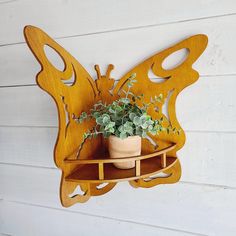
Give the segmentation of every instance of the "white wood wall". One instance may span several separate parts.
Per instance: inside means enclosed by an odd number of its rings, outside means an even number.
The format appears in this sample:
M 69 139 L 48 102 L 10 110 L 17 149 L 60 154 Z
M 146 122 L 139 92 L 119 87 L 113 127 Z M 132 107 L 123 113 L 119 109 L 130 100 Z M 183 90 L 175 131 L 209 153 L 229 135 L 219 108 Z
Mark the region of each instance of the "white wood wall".
M 124 0 L 88 0 L 84 1 L 60 0 L 43 1 L 29 0 L 0 0 L 0 216 L 0 235 L 20 236 L 111 235 L 161 235 L 174 236 L 203 235 L 236 236 L 236 92 L 236 0 L 180 0 L 176 1 L 166 0 Z M 201 74 L 199 81 L 184 91 L 177 101 L 178 117 L 187 135 L 186 146 L 178 153 L 182 164 L 183 174 L 179 184 L 161 186 L 148 189 L 133 189 L 126 183 L 118 184 L 114 190 L 104 196 L 93 198 L 85 204 L 78 204 L 67 209 L 61 207 L 58 196 L 60 176 L 60 172 L 53 163 L 53 148 L 57 131 L 57 119 L 56 108 L 50 97 L 35 85 L 35 75 L 39 70 L 39 66 L 24 42 L 22 30 L 27 23 L 43 28 L 78 59 L 94 77 L 93 65 L 97 63 L 104 67 L 111 62 L 116 66 L 112 75 L 117 79 L 136 63 L 186 37 L 198 33 L 206 33 L 209 38 L 209 46 L 203 55 L 194 66 Z

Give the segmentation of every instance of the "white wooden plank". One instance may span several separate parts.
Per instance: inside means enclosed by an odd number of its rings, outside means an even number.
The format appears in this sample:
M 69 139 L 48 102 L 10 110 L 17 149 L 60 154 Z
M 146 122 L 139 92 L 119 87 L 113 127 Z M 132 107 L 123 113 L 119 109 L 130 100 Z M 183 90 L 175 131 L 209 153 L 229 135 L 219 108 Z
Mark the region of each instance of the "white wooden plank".
M 236 225 L 233 223 L 236 216 L 236 190 L 219 187 L 215 187 L 185 184 L 181 183 L 172 185 L 163 185 L 148 189 L 133 189 L 126 183 L 120 183 L 109 193 L 103 196 L 92 198 L 87 204 L 78 204 L 67 209 L 77 212 L 88 214 L 99 215 L 103 217 L 108 217 L 158 226 L 193 232 L 206 235 L 235 235 L 236 231 Z M 58 192 L 59 176 L 60 174 L 58 170 L 33 168 L 1 165 L 0 178 L 0 191 L 3 198 L 8 201 L 18 201 L 37 205 L 62 209 L 59 202 Z
M 236 87 L 236 76 L 220 76 L 216 77 L 201 77 L 196 83 L 182 91 L 176 102 L 177 116 L 181 125 L 185 130 L 208 131 L 219 131 L 232 132 L 236 130 L 236 115 L 235 111 L 236 107 L 236 96 L 234 92 L 234 88 Z
M 203 77 L 196 83 L 182 92 L 177 101 L 177 114 L 180 122 L 184 129 L 188 130 L 207 131 L 224 131 L 228 132 L 236 131 L 236 118 L 235 114 L 236 102 L 236 94 L 233 92 L 236 85 L 236 76 L 231 76 L 223 77 L 220 76 L 216 77 Z M 39 88 L 35 86 L 26 86 L 24 87 L 0 88 L 0 104 L 1 110 L 0 125 L 13 126 L 57 126 L 57 116 L 56 107 L 51 97 Z
M 167 0 L 151 0 L 147 2 L 143 0 L 129 0 L 122 2 L 114 0 L 108 0 L 96 1 L 92 0 L 82 1 L 63 1 L 59 0 L 47 1 L 34 1 L 22 0 L 20 1 L 3 1 L 0 6 L 1 7 L 0 22 L 5 25 L 1 29 L 0 44 L 8 44 L 23 41 L 22 28 L 28 24 L 34 24 L 44 28 L 48 31 L 55 37 L 59 37 L 84 34 L 126 28 L 180 21 L 205 17 L 211 17 L 216 15 L 220 15 L 236 13 L 236 6 L 234 0 L 228 0 L 221 2 L 216 0 L 210 1 L 194 1 L 182 0 L 170 4 Z
M 58 122 L 56 106 L 52 98 L 46 93 L 42 90 L 35 86 L 31 87 L 23 87 L 1 88 L 0 91 L 0 103 L 3 109 L 2 108 L 0 119 L 0 125 L 13 126 L 57 126 Z
M 5 163 L 21 164 L 26 165 L 31 165 L 41 167 L 56 168 L 53 158 L 53 151 L 57 136 L 57 128 L 43 128 L 21 127 L 0 127 L 0 162 Z
M 99 235 L 110 236 L 111 234 L 115 236 L 126 235 L 134 235 L 138 236 L 147 235 L 154 236 L 158 235 L 167 236 L 182 236 L 195 235 L 197 234 L 171 230 L 173 229 L 164 229 L 147 225 L 139 224 L 134 222 L 130 222 L 100 217 L 92 216 L 84 214 L 79 214 L 74 212 L 62 211 L 54 209 L 40 207 L 8 202 L 3 201 L 0 205 L 0 222 L 2 221 L 1 231 L 7 232 L 7 235 L 25 236 L 28 235 L 40 236 L 44 235 L 57 236 L 62 236 L 69 235 L 73 236 L 82 235 L 82 236 Z
M 187 141 L 183 149 L 178 154 L 180 158 L 182 166 L 182 176 L 181 181 L 227 186 L 236 188 L 236 159 L 235 161 L 236 152 L 234 145 L 236 141 L 236 133 L 203 133 L 187 132 Z M 15 127 L 0 127 L 0 163 L 4 163 L 34 166 L 39 167 L 56 168 L 53 159 L 53 150 L 55 139 L 56 141 L 57 128 L 43 128 Z
M 180 150 L 178 154 L 180 158 L 182 166 L 182 181 L 211 184 L 222 185 L 236 188 L 236 171 L 235 173 L 236 165 L 236 152 L 235 148 L 236 138 L 236 133 L 197 133 L 187 132 L 186 136 L 187 140 L 184 148 Z
M 203 75 L 236 74 L 236 68 L 233 62 L 236 61 L 236 47 L 235 43 L 236 36 L 236 32 L 231 30 L 235 27 L 236 15 L 223 17 L 206 19 L 190 22 L 185 22 L 173 24 L 132 30 L 115 32 L 79 37 L 68 38 L 56 40 L 73 55 L 77 58 L 93 77 L 96 78 L 95 71 L 93 67 L 94 64 L 100 64 L 104 69 L 110 63 L 115 64 L 115 69 L 112 74 L 114 78 L 118 79 L 133 66 L 157 52 L 170 46 L 184 38 L 199 33 L 204 33 L 208 35 L 209 39 L 209 43 L 208 47 L 200 59 L 196 63 L 194 67 Z M 18 44 L 0 48 L 0 69 L 2 76 L 0 82 L 0 86 L 14 85 L 31 84 L 35 84 L 35 76 L 39 70 L 39 66 L 31 53 L 25 44 Z

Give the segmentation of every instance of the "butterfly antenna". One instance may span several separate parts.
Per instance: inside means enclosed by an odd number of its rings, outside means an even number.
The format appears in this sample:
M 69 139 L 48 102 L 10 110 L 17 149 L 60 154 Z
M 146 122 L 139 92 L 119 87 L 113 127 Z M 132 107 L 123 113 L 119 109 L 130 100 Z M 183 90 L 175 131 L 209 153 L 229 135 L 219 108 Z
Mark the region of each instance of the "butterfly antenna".
M 110 77 L 111 72 L 114 68 L 114 65 L 110 64 L 109 63 L 106 74 L 106 78 L 109 79 Z
M 101 74 L 99 65 L 96 64 L 94 67 L 97 73 L 97 78 L 100 79 L 101 78 Z

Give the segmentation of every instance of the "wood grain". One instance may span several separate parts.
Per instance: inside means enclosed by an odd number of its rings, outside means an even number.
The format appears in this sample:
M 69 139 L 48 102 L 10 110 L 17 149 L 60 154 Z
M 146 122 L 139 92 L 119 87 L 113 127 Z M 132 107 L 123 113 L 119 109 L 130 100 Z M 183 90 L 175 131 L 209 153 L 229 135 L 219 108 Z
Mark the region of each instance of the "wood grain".
M 235 145 L 236 139 L 236 122 L 235 117 L 236 99 L 234 91 L 236 85 L 235 48 L 235 15 L 226 15 L 235 13 L 235 0 L 191 1 L 186 0 L 176 2 L 159 0 L 149 1 L 151 8 L 146 1 L 135 0 L 119 1 L 114 0 L 102 1 L 63 1 L 59 0 L 45 1 L 28 0 L 14 1 L 3 0 L 0 4 L 0 20 L 2 24 L 0 36 L 0 86 L 10 86 L 5 88 L 0 88 L 0 104 L 1 108 L 0 125 L 0 162 L 5 164 L 0 165 L 0 198 L 6 202 L 16 201 L 0 209 L 0 232 L 13 235 L 24 236 L 28 234 L 36 235 L 65 235 L 69 233 L 73 235 L 83 234 L 88 235 L 112 233 L 135 235 L 197 235 L 236 236 L 236 231 L 234 221 L 235 217 L 236 157 Z M 58 195 L 58 186 L 60 182 L 60 171 L 56 169 L 52 158 L 57 132 L 57 116 L 55 104 L 47 94 L 31 85 L 36 83 L 35 75 L 40 69 L 40 65 L 35 62 L 33 56 L 25 44 L 14 44 L 25 41 L 22 34 L 23 26 L 30 23 L 41 27 L 51 34 L 59 43 L 76 57 L 94 79 L 96 75 L 92 65 L 96 62 L 103 67 L 111 62 L 117 67 L 112 73 L 113 78 L 118 79 L 138 61 L 142 60 L 147 56 L 164 49 L 177 40 L 199 32 L 209 35 L 209 44 L 203 56 L 194 64 L 194 68 L 202 75 L 197 83 L 182 92 L 177 100 L 177 115 L 181 125 L 186 131 L 186 145 L 178 152 L 183 170 L 181 180 L 191 184 L 178 184 L 149 189 L 132 189 L 125 183 L 118 184 L 114 190 L 103 196 L 93 198 L 86 204 L 78 204 L 62 212 Z M 116 223 L 106 221 L 106 217 L 111 217 Z M 124 221 L 135 222 L 125 226 Z M 86 214 L 96 215 L 87 219 Z M 147 25 L 159 24 L 153 28 Z M 100 217 L 102 221 L 97 221 L 96 216 Z M 218 15 L 224 15 L 224 17 L 213 17 Z M 110 32 L 100 33 L 105 30 Z M 166 232 L 167 228 L 173 229 Z M 28 206 L 32 204 L 39 206 Z M 93 35 L 83 35 L 88 33 Z
M 151 170 L 152 165 L 148 164 L 147 171 L 143 171 L 142 165 L 140 164 L 140 178 L 135 175 L 135 170 L 133 175 L 123 176 L 125 172 L 120 170 L 118 175 L 112 178 L 113 174 L 118 172 L 113 169 L 107 167 L 110 165 L 101 166 L 97 169 L 97 176 L 83 178 L 96 172 L 95 170 L 90 170 L 91 166 L 85 169 L 80 166 L 76 166 L 74 162 L 66 166 L 65 158 L 75 152 L 81 145 L 83 141 L 83 135 L 85 131 L 92 128 L 94 121 L 90 121 L 82 124 L 76 124 L 74 118 L 79 116 L 83 111 L 87 112 L 97 100 L 101 100 L 104 102 L 109 103 L 117 98 L 122 96 L 122 91 L 127 89 L 127 79 L 135 72 L 137 83 L 135 83 L 131 90 L 134 94 L 145 94 L 144 100 L 146 103 L 156 96 L 163 94 L 164 98 L 159 105 L 156 103 L 149 107 L 147 112 L 155 119 L 164 117 L 164 125 L 174 127 L 178 130 L 182 130 L 178 122 L 175 113 L 175 101 L 177 96 L 183 89 L 197 80 L 199 76 L 197 72 L 192 69 L 192 64 L 195 62 L 205 49 L 207 44 L 207 37 L 204 35 L 195 35 L 151 57 L 134 68 L 120 79 L 117 85 L 114 87 L 113 94 L 109 93 L 113 86 L 114 80 L 110 78 L 110 73 L 114 66 L 109 65 L 105 76 L 102 76 L 99 67 L 95 65 L 98 78 L 95 83 L 80 63 L 76 61 L 73 57 L 43 31 L 36 27 L 30 26 L 26 26 L 24 30 L 26 41 L 41 66 L 41 70 L 37 75 L 37 82 L 40 87 L 52 96 L 57 106 L 59 118 L 59 129 L 57 141 L 54 151 L 54 159 L 56 164 L 62 171 L 61 188 L 60 195 L 63 206 L 69 207 L 77 202 L 85 202 L 91 196 L 105 193 L 115 186 L 109 184 L 105 187 L 101 189 L 97 189 L 94 183 L 105 182 L 109 183 L 124 180 L 129 180 L 131 185 L 135 187 L 150 187 L 162 183 L 173 183 L 179 180 L 181 173 L 179 161 L 175 161 L 173 165 L 168 163 L 166 168 L 164 163 L 163 172 L 169 174 L 166 178 L 160 178 L 150 179 L 148 182 L 143 179 L 149 176 L 162 170 L 158 168 Z M 176 152 L 183 147 L 185 140 L 184 132 L 183 131 L 178 134 L 170 133 L 169 135 L 161 133 L 160 137 L 152 136 L 153 140 L 158 144 L 160 150 L 165 147 L 167 142 L 176 143 L 176 147 L 167 154 L 176 158 Z M 96 156 L 97 151 L 103 149 L 104 143 L 100 137 L 96 139 L 88 140 L 84 143 L 79 155 L 86 159 L 92 156 Z M 188 54 L 184 61 L 180 64 L 171 69 L 164 69 L 162 65 L 165 59 L 173 53 L 184 48 L 188 50 Z M 64 62 L 64 70 L 59 70 L 52 65 L 45 52 L 45 44 L 56 51 Z M 166 83 L 158 84 L 149 80 L 148 74 L 149 69 L 156 75 L 166 79 Z M 154 146 L 143 139 L 142 146 L 144 152 L 153 152 Z M 78 180 L 84 195 L 78 194 L 71 197 L 69 195 L 78 185 Z M 167 97 L 170 97 L 167 107 L 168 109 L 168 117 L 162 113 L 162 108 Z M 74 82 L 70 85 L 66 85 L 62 82 L 71 79 L 69 78 L 74 77 Z M 84 173 L 83 176 L 78 177 L 78 173 Z M 72 158 L 76 159 L 78 155 L 72 155 Z M 143 163 L 150 163 L 146 159 Z

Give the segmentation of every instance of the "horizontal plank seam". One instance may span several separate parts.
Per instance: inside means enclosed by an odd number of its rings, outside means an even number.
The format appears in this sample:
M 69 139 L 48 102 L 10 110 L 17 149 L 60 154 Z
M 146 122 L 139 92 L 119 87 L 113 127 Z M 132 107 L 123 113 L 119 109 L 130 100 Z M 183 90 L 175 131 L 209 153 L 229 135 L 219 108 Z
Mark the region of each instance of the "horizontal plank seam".
M 13 236 L 11 234 L 0 232 L 0 235 L 3 236 Z
M 16 166 L 29 168 L 44 169 L 57 170 L 55 171 L 61 170 L 56 167 L 56 166 L 54 167 L 37 165 L 36 167 L 36 165 L 24 164 L 17 163 L 5 162 L 0 162 L 0 166 L 3 165 Z
M 2 0 L 4 1 L 0 1 L 0 5 L 12 3 L 17 1 L 19 0 L 4 0 L 6 1 Z
M 199 236 L 209 236 L 205 234 L 204 234 L 187 231 L 179 229 L 162 226 L 150 224 L 145 223 L 141 222 L 117 218 L 106 216 L 94 214 L 79 211 L 75 211 L 68 209 L 62 209 L 54 207 L 44 206 L 44 205 L 28 203 L 29 202 L 16 201 L 4 199 L 4 201 L 6 201 L 12 203 L 30 206 L 41 208 L 44 208 L 52 210 L 67 212 L 75 214 L 81 214 L 79 215 L 89 216 L 97 218 L 107 219 L 109 220 L 116 221 L 133 224 L 146 226 L 147 227 L 157 228 L 166 230 L 178 232 L 185 233 L 192 235 Z
M 223 185 L 219 185 L 204 183 L 199 182 L 185 181 L 180 181 L 181 184 L 194 185 L 199 186 L 210 187 L 219 188 L 223 189 L 236 190 L 236 187 L 234 187 Z
M 7 85 L 0 85 L 0 88 L 13 88 L 28 87 L 37 87 L 39 86 L 35 83 L 31 83 L 33 84 L 23 84 Z M 201 77 L 202 79 L 206 77 L 206 78 L 217 77 L 232 77 L 236 76 L 236 72 L 235 74 L 233 73 L 229 74 L 223 74 L 207 75 L 208 74 L 204 75 L 200 75 L 200 79 Z M 64 84 L 72 85 L 71 84 L 73 83 L 69 82 L 64 82 Z M 150 78 L 150 80 L 153 80 L 157 78 L 155 78 Z
M 236 134 L 236 131 L 227 131 L 221 130 L 223 131 L 218 130 L 220 131 L 214 130 L 185 130 L 184 128 L 185 133 L 208 133 L 223 134 Z
M 43 129 L 58 129 L 58 126 L 43 126 L 45 125 L 41 126 L 35 125 L 36 126 L 28 125 L 0 125 L 0 128 L 28 128 Z
M 0 125 L 0 128 L 14 128 L 21 129 L 28 128 L 35 129 L 58 129 L 58 126 L 47 126 L 43 125 L 41 126 L 37 125 L 31 126 L 33 125 Z M 208 134 L 206 133 L 213 134 L 236 134 L 236 131 L 230 131 L 218 130 L 220 131 L 212 130 L 188 130 L 184 129 L 185 133 L 199 133 Z
M 13 235 L 1 232 L 0 231 L 0 236 L 13 236 Z
M 182 180 L 177 183 L 182 184 L 193 185 L 209 187 L 214 188 L 218 188 L 232 190 L 236 190 L 236 187 L 229 186 L 225 185 L 221 185 L 198 182 L 184 181 L 182 181 Z M 26 168 L 44 169 L 47 170 L 59 171 L 61 170 L 55 167 L 39 166 L 24 164 L 15 163 L 5 162 L 0 162 L 0 166 L 3 165 L 12 166 L 16 166 Z
M 183 20 L 177 21 L 172 21 L 163 23 L 159 23 L 146 25 L 135 26 L 124 28 L 119 28 L 117 29 L 100 31 L 87 33 L 81 34 L 72 35 L 66 36 L 54 37 L 54 39 L 63 39 L 81 37 L 93 35 L 104 34 L 118 32 L 132 30 L 142 29 L 146 28 L 150 28 L 168 25 L 175 24 L 177 24 L 189 22 L 204 20 L 215 18 L 219 18 L 232 16 L 236 15 L 236 13 L 227 13 L 225 14 L 217 15 L 205 17 L 201 17 L 197 18 Z M 5 47 L 20 44 L 25 44 L 24 40 L 22 43 L 22 41 L 20 42 L 5 44 L 1 44 L 0 47 Z
M 234 73 L 231 73 L 227 74 L 201 74 L 200 76 L 201 78 L 208 77 L 219 77 L 230 76 L 228 77 L 233 76 L 231 77 L 235 76 L 236 76 L 236 74 Z

